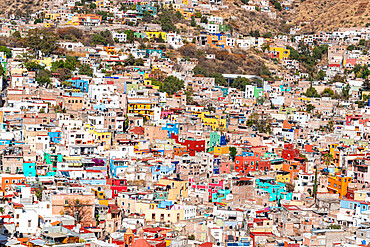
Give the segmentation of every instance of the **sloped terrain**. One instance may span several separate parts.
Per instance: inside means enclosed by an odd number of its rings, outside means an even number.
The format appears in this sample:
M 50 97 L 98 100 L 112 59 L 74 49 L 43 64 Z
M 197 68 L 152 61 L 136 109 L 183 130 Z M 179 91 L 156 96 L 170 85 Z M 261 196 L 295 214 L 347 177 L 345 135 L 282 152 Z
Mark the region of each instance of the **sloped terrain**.
M 370 5 L 369 0 L 305 0 L 304 2 L 300 3 L 298 7 L 285 16 L 295 24 L 300 24 L 303 31 L 332 31 L 336 30 L 340 27 L 349 27 L 366 26 L 367 23 L 370 23 Z
M 280 32 L 287 31 L 285 28 L 287 27 L 279 16 L 275 19 L 270 18 L 267 13 L 263 13 L 258 11 L 248 11 L 240 7 L 243 3 L 239 0 L 230 0 L 228 1 L 224 1 L 224 4 L 229 8 L 216 11 L 212 12 L 214 15 L 223 17 L 226 23 L 233 27 L 233 31 L 238 34 L 245 35 L 252 31 L 259 31 L 261 35 L 267 32 L 271 32 L 276 34 Z
M 44 0 L 0 0 L 0 14 L 5 15 L 13 14 L 17 16 L 21 16 L 25 17 L 28 16 L 36 11 L 41 9 L 43 8 Z

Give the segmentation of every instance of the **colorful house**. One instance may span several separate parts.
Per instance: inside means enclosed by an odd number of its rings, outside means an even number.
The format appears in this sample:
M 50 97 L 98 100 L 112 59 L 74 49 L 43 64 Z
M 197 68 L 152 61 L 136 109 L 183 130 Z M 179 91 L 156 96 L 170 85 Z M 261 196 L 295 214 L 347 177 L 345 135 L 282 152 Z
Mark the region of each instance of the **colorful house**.
M 291 200 L 292 198 L 292 194 L 291 192 L 287 192 L 286 187 L 287 186 L 283 183 L 275 182 L 277 181 L 273 178 L 260 178 L 256 180 L 256 182 L 257 194 L 261 195 L 265 195 L 266 193 L 269 197 L 269 201 L 274 201 L 278 202 L 282 199 L 287 200 Z
M 233 48 L 235 44 L 235 40 L 232 38 L 223 34 L 224 33 L 218 33 L 216 34 L 211 34 L 207 35 L 207 44 L 212 48 L 216 48 L 229 49 Z
M 352 181 L 352 177 L 348 177 L 342 175 L 340 176 L 329 177 L 328 180 L 328 186 L 327 188 L 329 193 L 335 194 L 339 194 L 339 197 L 342 198 L 345 196 L 346 196 L 348 189 L 348 184 Z
M 281 60 L 284 60 L 289 58 L 290 54 L 290 50 L 285 48 L 286 47 L 270 47 L 269 50 L 269 56 L 272 58 L 277 58 Z
M 128 103 L 128 113 L 132 113 L 144 116 L 146 119 L 150 119 L 154 114 L 153 105 L 150 101 L 134 100 L 130 100 Z

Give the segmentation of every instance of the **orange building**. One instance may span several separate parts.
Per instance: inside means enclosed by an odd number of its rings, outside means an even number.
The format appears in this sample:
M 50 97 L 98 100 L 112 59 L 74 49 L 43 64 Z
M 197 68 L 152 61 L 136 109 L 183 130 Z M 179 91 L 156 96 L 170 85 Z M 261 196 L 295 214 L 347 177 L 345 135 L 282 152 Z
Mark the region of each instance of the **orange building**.
M 16 174 L 10 175 L 12 174 L 0 174 L 1 180 L 0 178 L 1 187 L 1 191 L 6 192 L 4 191 L 10 190 L 12 185 L 24 185 L 26 180 L 25 176 L 24 175 Z
M 230 49 L 234 47 L 234 39 L 231 38 L 227 36 L 220 34 L 211 34 L 207 36 L 207 41 L 208 45 L 212 48 L 217 48 Z
M 283 164 L 282 170 L 290 173 L 290 181 L 291 181 L 295 180 L 293 179 L 298 177 L 298 173 L 302 170 L 300 166 L 301 166 L 300 162 L 299 162 L 292 160 L 287 160 L 287 162 Z
M 174 155 L 177 156 L 183 156 L 184 154 L 188 154 L 187 149 L 187 147 L 185 146 L 177 146 L 179 147 L 174 147 Z
M 103 49 L 105 51 L 109 54 L 115 54 L 116 53 L 115 48 L 114 46 L 104 46 Z
M 329 193 L 335 194 L 339 194 L 339 196 L 341 199 L 347 194 L 348 190 L 348 185 L 352 180 L 352 178 L 350 177 L 340 176 L 337 176 L 333 177 L 329 177 L 328 180 L 328 185 L 327 190 L 328 188 Z

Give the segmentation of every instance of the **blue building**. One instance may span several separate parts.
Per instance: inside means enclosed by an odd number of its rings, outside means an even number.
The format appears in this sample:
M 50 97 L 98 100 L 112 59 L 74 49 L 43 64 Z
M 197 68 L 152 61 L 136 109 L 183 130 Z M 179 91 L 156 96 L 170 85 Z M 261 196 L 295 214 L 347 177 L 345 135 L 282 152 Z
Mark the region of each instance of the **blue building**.
M 215 175 L 219 174 L 219 167 L 221 160 L 221 158 L 215 158 L 213 162 L 213 174 L 217 174 Z
M 144 14 L 144 12 L 147 12 L 151 14 L 151 16 L 153 16 L 157 15 L 157 7 L 155 7 L 149 4 L 137 4 L 136 7 L 136 11 L 138 12 L 137 14 L 139 18 L 142 18 Z
M 162 59 L 163 57 L 164 59 L 163 50 L 157 49 L 146 49 L 146 57 L 149 57 L 152 53 L 156 53 L 160 55 Z
M 61 131 L 50 131 L 49 133 L 48 131 L 48 135 L 50 138 L 50 142 L 56 143 L 60 143 L 61 139 Z
M 23 172 L 24 176 L 29 177 L 31 176 L 32 177 L 36 176 L 36 163 L 34 162 L 24 162 L 23 165 Z
M 292 200 L 292 194 L 291 192 L 287 192 L 285 183 L 276 182 L 276 178 L 260 178 L 256 180 L 256 182 L 257 194 L 261 195 L 265 195 L 265 194 L 269 196 L 269 201 L 276 201 L 279 203 L 281 199 L 290 200 Z
M 170 139 L 172 134 L 177 135 L 179 134 L 179 124 L 177 123 L 175 124 L 171 123 L 167 123 L 165 127 L 162 127 L 163 130 L 167 130 L 168 132 L 168 136 Z
M 88 92 L 89 85 L 89 81 L 88 80 L 74 79 L 69 79 L 71 80 L 67 80 L 67 82 L 71 82 L 71 87 L 77 89 L 78 89 L 82 92 Z
M 360 212 L 361 213 L 365 211 L 370 210 L 370 206 L 367 202 L 363 201 L 347 200 L 341 200 L 340 204 L 340 208 L 342 208 L 350 210 L 359 210 Z
M 123 171 L 128 168 L 129 162 L 128 160 L 118 159 L 111 159 L 110 162 L 110 172 L 113 177 L 117 177 L 119 173 L 125 172 Z

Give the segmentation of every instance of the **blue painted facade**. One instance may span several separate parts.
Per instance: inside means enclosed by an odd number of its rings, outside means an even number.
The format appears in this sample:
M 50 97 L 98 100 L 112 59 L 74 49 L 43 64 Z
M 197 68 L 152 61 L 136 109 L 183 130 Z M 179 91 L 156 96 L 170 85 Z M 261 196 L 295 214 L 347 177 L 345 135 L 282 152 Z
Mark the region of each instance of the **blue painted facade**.
M 106 106 L 104 105 L 99 105 L 101 104 L 97 105 L 93 105 L 93 110 L 98 111 L 102 111 L 106 109 Z
M 166 123 L 166 126 L 161 128 L 163 129 L 161 130 L 167 130 L 168 132 L 168 136 L 170 139 L 172 134 L 178 135 L 179 133 L 179 125 L 177 122 L 176 124 L 170 123 Z
M 72 86 L 72 88 L 78 89 L 82 92 L 88 92 L 89 85 L 89 81 L 85 80 L 82 80 L 78 79 L 74 80 L 70 79 L 71 80 L 67 80 L 67 82 L 71 82 Z
M 269 194 L 269 201 L 275 201 L 279 202 L 281 200 L 279 199 L 291 200 L 292 198 L 292 194 L 291 192 L 287 192 L 285 183 L 276 182 L 276 180 L 272 178 L 270 179 L 266 178 L 264 179 L 257 179 L 256 182 L 256 188 L 266 192 Z
M 128 163 L 123 162 L 121 161 L 117 161 L 113 159 L 111 159 L 110 162 L 110 174 L 114 177 L 116 177 L 118 173 L 117 170 L 117 169 L 124 168 L 128 168 Z
M 29 177 L 31 176 L 32 177 L 36 176 L 36 163 L 32 162 L 24 162 L 23 165 L 23 172 L 24 176 Z
M 56 143 L 60 143 L 61 139 L 61 132 L 59 131 L 55 131 L 57 132 L 48 132 L 48 136 L 50 137 L 50 142 Z
M 213 174 L 214 174 L 218 175 L 219 173 L 219 167 L 221 160 L 221 158 L 215 158 L 213 162 Z
M 370 205 L 364 201 L 345 200 L 344 200 L 341 200 L 340 205 L 341 208 L 354 210 L 358 210 L 359 207 L 360 213 L 361 213 L 365 211 L 370 210 Z

